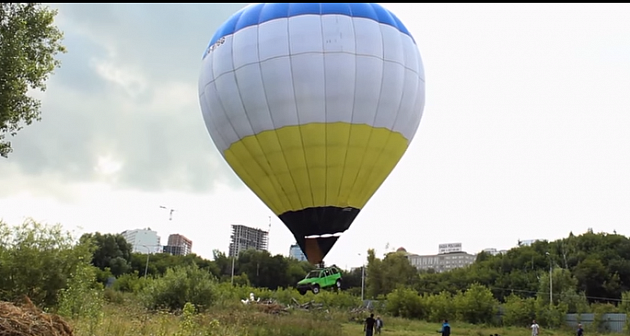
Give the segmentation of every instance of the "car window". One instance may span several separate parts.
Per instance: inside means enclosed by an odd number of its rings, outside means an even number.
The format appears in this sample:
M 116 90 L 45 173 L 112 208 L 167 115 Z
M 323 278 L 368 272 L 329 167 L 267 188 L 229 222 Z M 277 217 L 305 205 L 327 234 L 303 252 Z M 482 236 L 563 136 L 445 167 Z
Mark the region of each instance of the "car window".
M 331 275 L 330 271 L 329 270 L 325 270 L 325 276 L 327 277 Z
M 307 274 L 306 278 L 316 278 L 321 276 L 320 273 L 321 272 L 316 271 L 312 271 Z
M 332 274 L 337 274 L 338 272 L 339 271 L 335 268 L 332 268 L 331 270 Z

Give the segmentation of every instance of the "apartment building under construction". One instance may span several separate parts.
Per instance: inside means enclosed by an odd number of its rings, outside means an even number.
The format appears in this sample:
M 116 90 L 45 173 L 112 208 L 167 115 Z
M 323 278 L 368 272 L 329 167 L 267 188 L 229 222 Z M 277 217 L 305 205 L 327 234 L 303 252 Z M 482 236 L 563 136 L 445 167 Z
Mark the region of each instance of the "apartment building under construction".
M 236 225 L 232 225 L 231 241 L 229 247 L 229 251 L 228 255 L 231 257 L 236 256 L 242 251 L 247 249 L 264 250 L 268 250 L 268 236 L 269 232 L 263 230 L 242 225 Z

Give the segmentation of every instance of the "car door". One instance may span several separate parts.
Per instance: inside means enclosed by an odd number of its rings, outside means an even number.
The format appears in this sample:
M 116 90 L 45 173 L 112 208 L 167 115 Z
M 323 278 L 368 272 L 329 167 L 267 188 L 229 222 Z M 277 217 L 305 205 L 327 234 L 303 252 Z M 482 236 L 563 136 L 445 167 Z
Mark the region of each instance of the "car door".
M 334 284 L 334 280 L 332 279 L 330 270 L 329 269 L 325 269 L 327 270 L 324 270 L 325 282 L 325 286 L 328 287 Z

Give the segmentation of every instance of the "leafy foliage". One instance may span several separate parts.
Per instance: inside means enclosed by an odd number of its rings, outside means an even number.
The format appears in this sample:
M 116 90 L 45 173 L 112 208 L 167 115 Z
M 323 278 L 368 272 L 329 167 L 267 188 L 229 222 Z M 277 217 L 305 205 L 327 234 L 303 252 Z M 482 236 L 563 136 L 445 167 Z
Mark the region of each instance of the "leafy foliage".
M 26 95 L 29 89 L 38 89 L 42 91 L 46 89 L 45 82 L 56 67 L 60 67 L 60 61 L 54 58 L 58 53 L 65 52 L 65 48 L 60 44 L 63 34 L 53 23 L 57 12 L 37 3 L 1 3 L 0 8 L 0 70 L 0 126 L 0 155 L 6 158 L 11 151 L 11 143 L 5 140 L 7 135 L 14 136 L 21 130 L 24 124 L 28 125 L 35 121 L 40 119 L 40 101 Z
M 28 220 L 23 224 L 14 228 L 0 221 L 0 285 L 0 299 L 10 301 L 19 300 L 23 296 L 28 296 L 35 304 L 51 307 L 57 305 L 59 292 L 67 287 L 71 276 L 82 264 L 91 260 L 92 246 L 87 243 L 76 244 L 75 240 L 70 233 L 64 232 L 59 225 L 49 226 L 38 223 L 32 220 Z
M 163 277 L 151 279 L 143 289 L 141 295 L 146 306 L 150 309 L 167 309 L 171 310 L 182 309 L 187 302 L 194 304 L 198 309 L 203 310 L 213 303 L 215 298 L 217 297 L 216 284 L 211 275 L 206 271 L 200 269 L 194 265 L 189 265 L 185 266 L 180 266 L 167 270 Z
M 60 290 L 60 296 L 59 313 L 64 316 L 71 318 L 86 318 L 89 322 L 90 332 L 94 333 L 102 320 L 102 312 L 104 301 L 102 285 L 96 281 L 96 269 L 86 261 L 78 264 L 68 283 L 67 288 Z
M 362 304 L 355 287 L 360 281 L 361 268 L 343 274 L 351 288 L 340 292 L 324 291 L 317 295 L 310 293 L 302 296 L 291 286 L 310 269 L 311 265 L 265 252 L 247 251 L 234 260 L 235 276 L 234 286 L 230 280 L 232 260 L 216 251 L 214 260 L 206 260 L 195 255 L 175 256 L 164 254 L 143 255 L 130 253 L 130 247 L 116 235 L 88 234 L 77 240 L 58 225 L 43 225 L 30 220 L 15 228 L 0 222 L 0 300 L 14 300 L 26 295 L 39 305 L 47 307 L 73 319 L 81 320 L 89 331 L 100 330 L 104 301 L 114 304 L 141 303 L 151 311 L 163 309 L 172 312 L 184 312 L 177 333 L 184 335 L 198 335 L 190 329 L 197 324 L 198 313 L 220 306 L 249 309 L 239 301 L 254 293 L 256 298 L 272 299 L 285 304 L 304 303 L 311 301 L 323 304 L 329 310 L 354 308 Z M 519 247 L 499 256 L 481 255 L 472 266 L 441 273 L 416 271 L 408 262 L 404 253 L 390 253 L 379 259 L 371 249 L 367 256 L 367 296 L 384 300 L 374 306 L 383 313 L 437 323 L 443 319 L 479 324 L 525 326 L 533 318 L 545 327 L 561 327 L 565 322 L 565 313 L 594 313 L 593 327 L 601 332 L 607 332 L 604 313 L 630 311 L 630 297 L 622 268 L 611 274 L 602 274 L 602 267 L 607 271 L 619 265 L 628 245 L 625 237 L 588 232 L 581 236 L 569 236 L 573 247 L 568 254 L 568 243 L 558 251 L 555 247 L 560 242 L 541 242 L 529 247 Z M 125 261 L 127 273 L 119 274 L 111 287 L 103 289 L 103 274 L 114 275 L 110 267 L 117 258 Z M 601 290 L 607 295 L 620 291 L 620 299 L 587 296 Z M 145 276 L 137 268 L 144 268 L 148 256 L 150 261 L 150 272 Z M 515 286 L 520 285 L 531 290 L 497 286 Z M 221 328 L 217 321 L 211 320 L 206 323 Z M 545 262 L 554 261 L 551 271 Z M 552 294 L 548 289 L 553 278 Z M 173 329 L 165 325 L 164 332 Z

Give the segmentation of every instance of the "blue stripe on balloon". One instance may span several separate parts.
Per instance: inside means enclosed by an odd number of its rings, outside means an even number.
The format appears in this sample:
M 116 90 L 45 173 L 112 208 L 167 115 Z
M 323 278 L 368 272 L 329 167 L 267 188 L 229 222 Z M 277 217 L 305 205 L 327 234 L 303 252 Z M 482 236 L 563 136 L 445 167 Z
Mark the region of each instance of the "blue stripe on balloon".
M 233 14 L 222 26 L 220 26 L 212 38 L 206 50 L 220 39 L 225 36 L 233 34 L 242 29 L 276 19 L 292 17 L 302 15 L 321 15 L 334 14 L 371 19 L 380 23 L 392 26 L 396 28 L 401 32 L 411 37 L 415 41 L 410 33 L 404 25 L 393 13 L 376 3 L 259 3 L 261 4 L 250 5 Z

